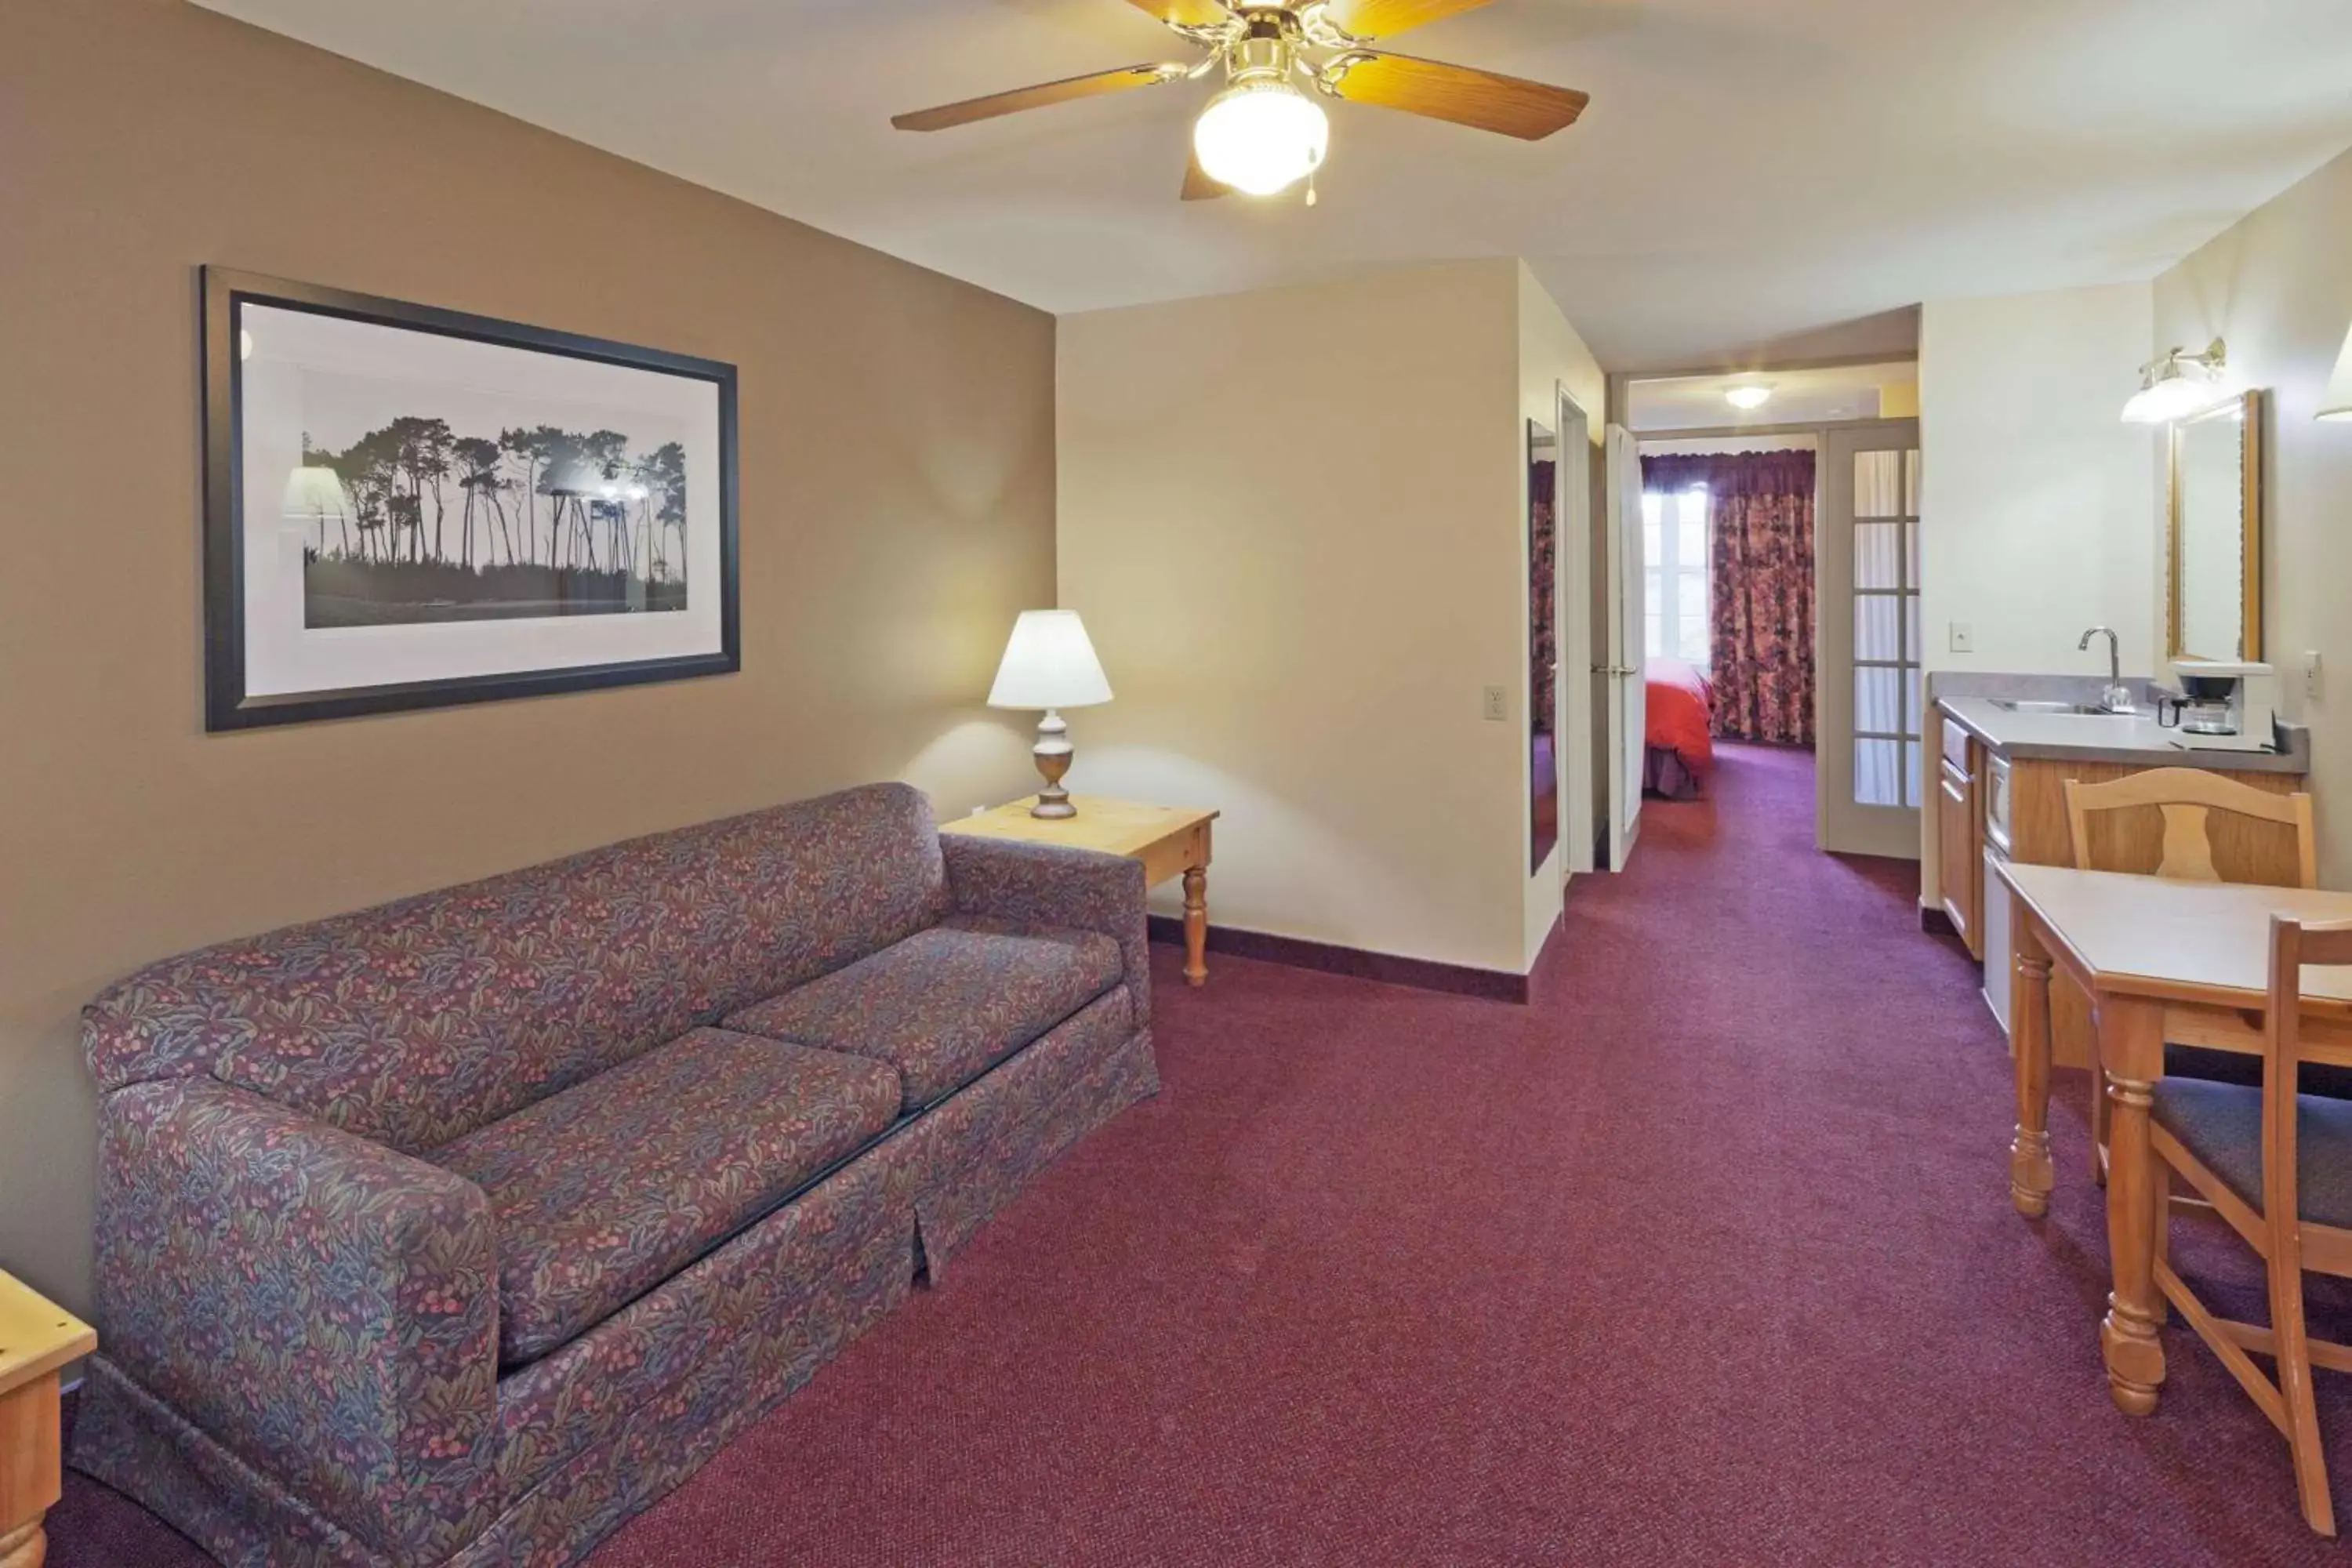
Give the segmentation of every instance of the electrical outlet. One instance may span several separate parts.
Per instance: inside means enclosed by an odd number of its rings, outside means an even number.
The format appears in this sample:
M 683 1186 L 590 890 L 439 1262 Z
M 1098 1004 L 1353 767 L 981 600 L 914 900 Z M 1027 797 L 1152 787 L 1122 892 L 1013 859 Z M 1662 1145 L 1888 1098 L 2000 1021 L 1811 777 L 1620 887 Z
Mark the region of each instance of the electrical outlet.
M 1973 628 L 1970 623 L 1954 621 L 1949 623 L 1948 642 L 1949 651 L 1957 653 L 1969 653 L 1973 651 Z
M 1483 718 L 1490 721 L 1501 721 L 1507 720 L 1507 712 L 1506 688 L 1499 685 L 1488 685 L 1483 689 Z
M 2303 658 L 2305 694 L 2307 700 L 2319 701 L 2323 695 L 2323 673 L 2321 654 L 2315 650 L 2305 652 Z

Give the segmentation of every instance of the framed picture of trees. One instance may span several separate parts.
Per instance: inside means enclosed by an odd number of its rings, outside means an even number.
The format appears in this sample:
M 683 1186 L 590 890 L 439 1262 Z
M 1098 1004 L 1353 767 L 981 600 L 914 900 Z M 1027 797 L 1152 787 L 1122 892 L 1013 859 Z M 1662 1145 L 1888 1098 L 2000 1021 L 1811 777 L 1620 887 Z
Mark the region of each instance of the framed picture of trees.
M 730 364 L 210 267 L 204 270 L 206 726 L 215 731 L 715 674 L 740 668 L 735 368 Z

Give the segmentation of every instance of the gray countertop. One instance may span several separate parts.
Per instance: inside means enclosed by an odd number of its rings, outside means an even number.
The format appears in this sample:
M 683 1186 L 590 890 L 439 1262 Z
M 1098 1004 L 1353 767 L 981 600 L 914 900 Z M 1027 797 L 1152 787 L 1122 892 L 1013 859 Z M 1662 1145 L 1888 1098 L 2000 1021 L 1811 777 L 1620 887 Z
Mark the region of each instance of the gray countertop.
M 2238 772 L 2308 773 L 2309 731 L 2302 726 L 2278 725 L 2283 749 L 2276 752 L 2222 751 L 2179 745 L 2177 731 L 2158 726 L 2142 681 L 2134 685 L 2144 709 L 2139 717 L 2014 711 L 1993 705 L 1994 697 L 2024 698 L 2096 703 L 2101 681 L 2070 677 L 1998 677 L 1968 675 L 1953 680 L 1939 671 L 1929 680 L 1933 705 L 1992 751 L 2012 758 L 2167 765 Z

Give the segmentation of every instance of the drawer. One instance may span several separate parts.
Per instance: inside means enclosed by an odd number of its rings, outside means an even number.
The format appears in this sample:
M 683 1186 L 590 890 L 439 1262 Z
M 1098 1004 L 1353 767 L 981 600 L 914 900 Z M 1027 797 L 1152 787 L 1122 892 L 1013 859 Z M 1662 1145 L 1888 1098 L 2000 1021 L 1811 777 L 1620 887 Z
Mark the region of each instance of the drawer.
M 1947 717 L 1942 723 L 1942 748 L 1945 762 L 1966 777 L 1968 773 L 1969 733 Z

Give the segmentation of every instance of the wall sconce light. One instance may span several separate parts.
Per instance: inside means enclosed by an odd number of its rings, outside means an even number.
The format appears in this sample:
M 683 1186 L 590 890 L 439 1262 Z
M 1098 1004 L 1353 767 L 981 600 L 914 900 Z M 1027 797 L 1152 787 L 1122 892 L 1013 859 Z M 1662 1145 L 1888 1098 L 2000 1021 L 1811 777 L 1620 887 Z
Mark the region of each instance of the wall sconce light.
M 2336 364 L 2326 392 L 2315 417 L 2320 421 L 2340 422 L 2352 421 L 2352 334 L 2347 334 L 2347 342 Z
M 2127 401 L 2121 416 L 2126 423 L 2150 425 L 2166 424 L 2200 412 L 2221 400 L 2223 394 L 2221 383 L 2227 358 L 2224 342 L 2217 337 L 2202 353 L 2190 354 L 2179 347 L 2141 367 L 2139 390 Z

